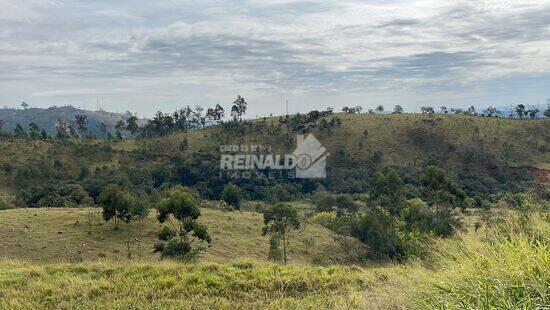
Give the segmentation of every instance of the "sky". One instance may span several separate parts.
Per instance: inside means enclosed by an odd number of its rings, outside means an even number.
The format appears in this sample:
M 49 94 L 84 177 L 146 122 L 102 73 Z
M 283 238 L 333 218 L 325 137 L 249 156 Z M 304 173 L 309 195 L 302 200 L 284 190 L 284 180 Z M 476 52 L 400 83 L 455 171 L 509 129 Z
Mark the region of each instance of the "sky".
M 158 110 L 169 113 L 185 105 L 212 106 L 219 103 L 227 109 L 239 93 L 247 100 L 249 117 L 284 114 L 287 99 L 290 113 L 361 105 L 365 110 L 381 104 L 388 110 L 398 103 L 408 111 L 417 111 L 420 106 L 478 107 L 545 103 L 550 96 L 550 0 L 504 0 L 448 1 L 419 0 L 359 1 L 336 0 L 314 1 L 165 0 L 161 1 L 139 0 L 0 0 L 0 106 L 17 107 L 23 100 L 33 107 L 70 105 L 90 109 L 100 108 L 117 112 L 130 111 L 146 118 Z

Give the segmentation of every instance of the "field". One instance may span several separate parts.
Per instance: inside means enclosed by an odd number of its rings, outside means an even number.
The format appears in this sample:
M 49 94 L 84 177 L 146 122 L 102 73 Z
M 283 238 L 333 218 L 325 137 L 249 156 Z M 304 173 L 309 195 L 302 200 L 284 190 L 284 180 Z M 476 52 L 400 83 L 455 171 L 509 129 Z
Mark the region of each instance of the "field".
M 120 229 L 114 231 L 112 223 L 106 223 L 100 220 L 101 209 L 92 209 L 92 233 L 89 235 L 88 217 L 90 210 L 80 208 L 64 209 L 16 209 L 0 211 L 0 257 L 26 260 L 43 263 L 92 261 L 100 259 L 110 259 L 125 262 L 131 256 L 130 261 L 159 261 L 159 255 L 153 253 L 153 244 L 158 241 L 156 234 L 160 226 L 154 217 L 155 209 L 143 223 L 121 224 Z M 218 210 L 203 208 L 201 221 L 208 226 L 213 239 L 212 246 L 200 256 L 199 261 L 221 263 L 235 262 L 244 258 L 267 262 L 269 245 L 268 238 L 260 234 L 263 223 L 261 214 L 249 212 L 226 212 Z M 290 263 L 316 263 L 320 264 L 354 262 L 359 262 L 361 249 L 366 250 L 364 246 L 353 238 L 348 237 L 348 246 L 345 248 L 333 240 L 334 232 L 315 224 L 306 224 L 302 230 L 295 233 L 290 245 Z M 314 239 L 314 244 L 305 252 L 304 239 Z M 141 235 L 142 242 L 135 241 Z
M 399 265 L 344 266 L 340 265 L 321 267 L 298 263 L 285 266 L 250 260 L 241 260 L 226 264 L 206 263 L 182 263 L 170 261 L 154 262 L 131 262 L 120 259 L 108 259 L 85 263 L 37 263 L 22 259 L 0 259 L 0 309 L 40 309 L 44 308 L 79 309 L 209 308 L 234 309 L 411 309 L 439 308 L 446 309 L 542 309 L 550 303 L 550 250 L 548 246 L 548 222 L 537 216 L 536 232 L 526 234 L 515 231 L 517 218 L 504 224 L 506 233 L 497 233 L 490 242 L 457 238 L 440 242 L 431 263 L 414 261 Z M 52 210 L 52 212 L 65 212 L 68 210 Z

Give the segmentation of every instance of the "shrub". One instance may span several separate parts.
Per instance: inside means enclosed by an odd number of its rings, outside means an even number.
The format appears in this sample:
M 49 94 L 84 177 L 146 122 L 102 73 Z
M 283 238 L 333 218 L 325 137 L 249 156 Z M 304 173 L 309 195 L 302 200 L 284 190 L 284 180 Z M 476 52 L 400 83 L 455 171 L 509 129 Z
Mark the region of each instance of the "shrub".
M 164 241 L 168 241 L 176 236 L 176 231 L 166 226 L 163 226 L 161 230 L 157 233 L 158 239 Z
M 239 210 L 240 208 L 240 203 L 242 198 L 242 194 L 240 188 L 236 185 L 230 183 L 225 186 L 223 191 L 221 197 L 226 203 L 230 205 L 235 209 Z

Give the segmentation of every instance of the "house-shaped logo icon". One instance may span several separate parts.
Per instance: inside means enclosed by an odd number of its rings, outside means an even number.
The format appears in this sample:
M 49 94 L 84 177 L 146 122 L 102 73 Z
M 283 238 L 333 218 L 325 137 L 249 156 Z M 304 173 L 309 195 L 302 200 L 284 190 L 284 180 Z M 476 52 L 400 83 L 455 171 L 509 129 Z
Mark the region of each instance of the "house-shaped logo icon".
M 311 134 L 306 136 L 298 134 L 297 137 L 297 147 L 293 153 L 297 161 L 296 170 L 296 178 L 326 178 L 326 159 L 329 154 L 317 139 Z

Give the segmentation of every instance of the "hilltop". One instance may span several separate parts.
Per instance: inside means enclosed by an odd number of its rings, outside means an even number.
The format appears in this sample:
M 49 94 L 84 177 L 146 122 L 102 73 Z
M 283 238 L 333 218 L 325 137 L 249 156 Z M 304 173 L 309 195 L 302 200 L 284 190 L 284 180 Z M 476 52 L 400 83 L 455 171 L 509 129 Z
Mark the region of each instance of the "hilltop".
M 44 108 L 13 109 L 0 109 L 0 119 L 4 124 L 3 129 L 6 131 L 13 131 L 17 123 L 21 124 L 27 130 L 30 123 L 34 123 L 42 129 L 45 129 L 49 136 L 56 136 L 56 124 L 59 118 L 63 118 L 67 123 L 76 127 L 75 119 L 75 115 L 86 115 L 88 123 L 87 126 L 89 133 L 93 133 L 98 137 L 105 137 L 105 133 L 101 129 L 101 122 L 106 125 L 107 132 L 113 132 L 115 125 L 118 121 L 127 119 L 131 115 L 129 112 L 123 113 L 118 113 L 102 111 L 94 111 L 81 109 L 70 106 L 55 107 Z

